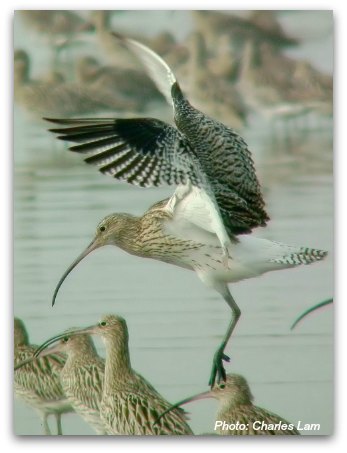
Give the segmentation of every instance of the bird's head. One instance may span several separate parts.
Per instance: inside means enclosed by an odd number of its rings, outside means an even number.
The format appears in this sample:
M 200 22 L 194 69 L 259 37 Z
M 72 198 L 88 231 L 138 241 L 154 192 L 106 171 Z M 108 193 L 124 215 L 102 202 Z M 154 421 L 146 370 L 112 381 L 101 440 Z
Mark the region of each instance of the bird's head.
M 249 386 L 246 380 L 243 376 L 235 374 L 227 374 L 226 381 L 222 381 L 218 384 L 215 384 L 211 390 L 211 396 L 219 400 L 237 401 L 241 402 L 248 403 L 253 399 Z
M 129 231 L 129 219 L 133 217 L 128 214 L 116 213 L 107 216 L 98 224 L 94 238 L 90 244 L 86 248 L 67 269 L 59 281 L 54 293 L 52 305 L 54 305 L 57 294 L 62 284 L 70 273 L 85 257 L 98 248 L 108 245 L 114 245 L 122 247 L 123 244 Z

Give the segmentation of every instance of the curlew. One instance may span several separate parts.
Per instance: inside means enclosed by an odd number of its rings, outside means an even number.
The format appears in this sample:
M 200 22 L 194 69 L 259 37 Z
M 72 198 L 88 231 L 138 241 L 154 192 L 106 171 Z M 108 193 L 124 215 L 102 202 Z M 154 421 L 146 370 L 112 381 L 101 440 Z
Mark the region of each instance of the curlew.
M 188 199 L 186 203 L 180 202 L 177 207 L 173 216 L 166 209 L 168 198 L 154 205 L 141 217 L 137 217 L 124 213 L 117 213 L 107 216 L 99 223 L 94 239 L 90 244 L 67 269 L 61 278 L 54 292 L 53 303 L 63 282 L 80 261 L 93 251 L 105 245 L 114 245 L 134 255 L 146 258 L 150 258 L 169 263 L 195 271 L 204 284 L 213 288 L 221 294 L 232 310 L 232 317 L 226 333 L 215 355 L 210 381 L 212 386 L 217 375 L 219 381 L 225 376 L 222 359 L 228 360 L 224 353 L 225 348 L 240 315 L 240 311 L 229 291 L 227 284 L 233 282 L 263 274 L 269 271 L 289 268 L 303 264 L 309 264 L 322 259 L 326 256 L 326 252 L 305 247 L 296 247 L 248 235 L 238 235 L 238 241 L 232 248 L 229 269 L 225 268 L 220 258 L 220 246 L 216 236 L 210 235 L 190 223 L 187 219 L 191 213 L 192 208 Z M 199 206 L 194 205 L 195 214 L 199 216 Z M 205 210 L 201 209 L 202 218 Z
M 68 400 L 75 411 L 84 420 L 100 435 L 106 434 L 105 428 L 100 416 L 100 410 L 99 406 L 101 400 L 104 376 L 105 360 L 98 355 L 93 342 L 90 336 L 86 334 L 82 335 L 70 335 L 70 328 L 59 341 L 58 343 L 53 346 L 42 351 L 38 357 L 46 356 L 53 353 L 64 353 L 68 356 L 60 374 L 61 385 Z
M 174 405 L 160 416 L 165 416 L 170 410 L 193 401 L 206 398 L 213 398 L 217 399 L 219 403 L 219 407 L 216 418 L 214 429 L 219 435 L 296 435 L 300 434 L 293 424 L 287 421 L 283 418 L 267 410 L 254 405 L 252 395 L 248 383 L 244 377 L 236 374 L 227 374 L 225 382 L 215 386 L 210 390 L 185 399 Z
M 37 411 L 43 424 L 44 434 L 51 435 L 51 433 L 48 422 L 48 416 L 53 414 L 57 422 L 57 433 L 62 435 L 61 415 L 65 413 L 74 412 L 64 393 L 60 380 L 60 374 L 65 362 L 65 357 L 56 354 L 52 354 L 38 360 L 31 361 L 37 346 L 29 344 L 29 337 L 23 321 L 18 318 L 14 318 L 14 362 L 15 366 L 14 379 L 14 391 L 16 396 Z M 26 361 L 25 365 L 17 369 L 15 367 Z
M 106 433 L 112 435 L 189 435 L 193 434 L 186 421 L 183 410 L 176 410 L 161 419 L 160 423 L 153 425 L 161 413 L 170 407 L 170 403 L 163 398 L 144 378 L 133 370 L 131 366 L 128 342 L 128 329 L 124 319 L 114 315 L 105 315 L 97 325 L 78 330 L 70 331 L 68 336 L 89 334 L 101 336 L 105 344 L 106 350 L 106 358 L 102 397 L 99 407 L 101 419 L 105 427 Z M 37 356 L 48 346 L 65 337 L 67 333 L 63 333 L 52 338 L 41 345 L 36 352 Z
M 269 218 L 265 210 L 265 205 L 251 155 L 246 143 L 234 130 L 211 118 L 193 107 L 184 96 L 173 73 L 166 63 L 152 50 L 136 41 L 119 37 L 114 34 L 115 40 L 124 45 L 142 61 L 151 77 L 174 110 L 174 118 L 177 128 L 157 119 L 149 118 L 115 119 L 98 119 L 50 120 L 59 124 L 73 126 L 67 128 L 51 130 L 62 134 L 59 138 L 81 144 L 71 147 L 73 151 L 84 153 L 91 152 L 87 162 L 100 166 L 102 171 L 118 179 L 142 186 L 156 186 L 164 184 L 179 185 L 168 207 L 173 212 L 177 203 L 193 192 L 206 206 L 209 218 L 205 220 L 203 228 L 217 235 L 222 247 L 223 264 L 227 267 L 229 254 L 228 249 L 236 239 L 236 234 L 249 233 L 256 227 L 265 226 Z
M 121 213 L 109 215 L 99 223 L 94 240 L 68 269 L 59 282 L 53 297 L 53 305 L 59 289 L 67 275 L 87 254 L 104 245 L 115 245 L 134 255 L 160 260 L 195 271 L 204 284 L 216 290 L 228 304 L 232 313 L 231 319 L 222 341 L 214 356 L 210 384 L 225 378 L 223 360 L 228 360 L 224 350 L 241 314 L 240 310 L 227 287 L 229 283 L 260 275 L 269 271 L 287 268 L 320 260 L 326 256 L 326 252 L 305 247 L 294 247 L 249 235 L 255 227 L 265 225 L 268 218 L 250 152 L 245 142 L 236 132 L 193 108 L 185 98 L 171 70 L 159 56 L 138 42 L 122 38 L 122 42 L 136 54 L 147 65 L 149 73 L 168 100 L 173 103 L 176 128 L 156 119 L 148 118 L 120 119 L 51 119 L 53 122 L 70 127 L 51 130 L 60 134 L 59 138 L 78 143 L 71 150 L 88 155 L 85 162 L 101 166 L 100 171 L 131 183 L 146 187 L 164 183 L 179 184 L 173 196 L 156 204 L 140 218 Z

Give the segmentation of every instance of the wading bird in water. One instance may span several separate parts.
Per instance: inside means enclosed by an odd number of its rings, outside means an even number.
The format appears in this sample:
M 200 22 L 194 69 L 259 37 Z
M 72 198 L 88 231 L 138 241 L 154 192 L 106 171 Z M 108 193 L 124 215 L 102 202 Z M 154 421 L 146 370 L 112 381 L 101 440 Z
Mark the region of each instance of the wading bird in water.
M 208 117 L 193 107 L 184 96 L 171 70 L 163 60 L 150 49 L 136 41 L 115 36 L 143 61 L 151 77 L 174 108 L 174 117 L 177 128 L 153 118 L 114 119 L 48 119 L 53 122 L 67 127 L 50 130 L 61 135 L 57 138 L 78 143 L 69 149 L 87 155 L 85 162 L 99 166 L 102 173 L 111 175 L 117 179 L 142 186 L 157 186 L 161 184 L 179 184 L 172 198 L 155 203 L 141 218 L 122 213 L 112 214 L 103 219 L 98 226 L 94 240 L 68 269 L 59 282 L 53 297 L 53 305 L 60 286 L 71 271 L 84 257 L 97 248 L 106 245 L 115 245 L 134 255 L 160 260 L 195 271 L 203 283 L 219 292 L 232 310 L 232 316 L 226 332 L 215 354 L 209 382 L 211 386 L 226 377 L 222 361 L 230 359 L 223 353 L 241 313 L 228 288 L 229 283 L 260 275 L 266 272 L 314 262 L 323 259 L 326 255 L 325 251 L 287 245 L 255 237 L 250 234 L 254 228 L 266 225 L 268 218 L 250 152 L 244 140 L 232 129 Z

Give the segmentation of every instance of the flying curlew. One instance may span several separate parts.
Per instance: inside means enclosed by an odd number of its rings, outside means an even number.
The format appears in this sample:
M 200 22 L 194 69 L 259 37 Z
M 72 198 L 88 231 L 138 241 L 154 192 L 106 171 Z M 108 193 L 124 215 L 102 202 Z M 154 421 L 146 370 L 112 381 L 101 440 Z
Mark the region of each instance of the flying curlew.
M 231 309 L 232 315 L 229 325 L 221 343 L 214 356 L 209 385 L 226 378 L 222 360 L 228 360 L 224 350 L 241 314 L 240 310 L 230 293 L 227 284 L 262 274 L 269 271 L 287 268 L 320 260 L 326 256 L 326 252 L 305 247 L 295 247 L 255 237 L 249 234 L 255 227 L 265 225 L 268 219 L 250 152 L 244 140 L 232 129 L 208 117 L 191 106 L 183 94 L 171 70 L 161 58 L 147 47 L 133 40 L 117 37 L 143 61 L 149 73 L 167 100 L 173 104 L 176 128 L 159 120 L 150 118 L 116 119 L 50 119 L 50 121 L 69 127 L 51 130 L 62 135 L 57 138 L 79 143 L 70 149 L 88 155 L 85 162 L 101 166 L 100 171 L 131 183 L 146 187 L 164 183 L 179 184 L 173 196 L 154 205 L 141 218 L 122 213 L 109 215 L 99 223 L 94 240 L 68 269 L 59 282 L 53 297 L 53 305 L 60 286 L 73 268 L 90 252 L 103 245 L 115 245 L 132 254 L 168 262 L 195 271 L 204 284 L 216 290 L 224 299 Z

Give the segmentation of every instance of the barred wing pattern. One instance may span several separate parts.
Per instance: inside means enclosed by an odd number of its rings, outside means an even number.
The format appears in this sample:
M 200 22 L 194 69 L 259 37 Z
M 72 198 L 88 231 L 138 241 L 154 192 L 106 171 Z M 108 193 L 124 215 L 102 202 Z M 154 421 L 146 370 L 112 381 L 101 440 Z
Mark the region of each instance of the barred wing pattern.
M 57 355 L 54 354 L 31 361 L 18 370 L 14 372 L 14 385 L 16 393 L 26 399 L 35 399 L 39 398 L 46 401 L 57 401 L 66 399 L 60 381 L 60 372 L 64 365 L 65 359 Z M 35 345 L 19 347 L 15 352 L 15 365 L 32 358 L 37 347 Z M 31 392 L 32 396 L 28 393 Z
M 73 377 L 70 370 L 62 371 L 61 378 L 64 390 L 68 397 L 74 401 L 74 404 L 80 408 L 89 408 L 99 411 L 99 405 L 101 400 L 104 375 L 104 362 L 100 361 L 100 365 L 92 364 L 87 364 L 82 368 L 76 368 L 73 372 Z
M 99 166 L 102 173 L 110 175 L 120 180 L 143 187 L 158 186 L 164 184 L 172 185 L 185 184 L 189 181 L 196 186 L 201 185 L 201 179 L 193 162 L 194 158 L 194 153 L 184 135 L 175 128 L 166 123 L 156 119 L 148 118 L 120 119 L 94 119 L 74 119 L 70 120 L 54 119 L 47 119 L 51 122 L 70 127 L 49 130 L 59 134 L 58 138 L 62 140 L 81 143 L 69 148 L 72 151 L 88 155 L 85 162 Z
M 116 34 L 115 38 L 124 45 L 142 62 L 147 73 L 173 106 L 175 123 L 179 131 L 183 134 L 198 158 L 200 174 L 204 175 L 203 186 L 212 201 L 218 206 L 217 212 L 222 217 L 224 227 L 230 236 L 234 234 L 250 233 L 254 227 L 265 226 L 269 218 L 265 210 L 265 204 L 261 192 L 250 151 L 244 140 L 232 129 L 222 123 L 211 118 L 193 107 L 184 96 L 172 70 L 162 58 L 148 47 L 134 40 Z M 215 183 L 223 189 L 221 192 Z
M 210 181 L 226 227 L 232 227 L 235 233 L 247 233 L 256 227 L 265 225 L 269 218 L 265 210 L 265 203 L 262 196 L 259 182 L 256 175 L 253 159 L 246 143 L 241 136 L 231 129 L 213 120 L 208 120 L 214 122 L 210 127 L 210 139 L 204 140 L 205 152 L 207 159 L 206 172 L 211 174 Z M 214 165 L 209 165 L 210 161 Z M 199 127 L 197 131 L 199 134 Z
M 178 128 L 185 136 L 196 153 L 200 164 L 201 171 L 205 176 L 207 182 L 206 187 L 210 189 L 209 196 L 216 201 L 223 219 L 223 223 L 227 231 L 232 230 L 235 234 L 250 233 L 254 227 L 265 226 L 269 217 L 265 210 L 265 206 L 251 154 L 245 141 L 236 131 L 213 119 L 191 106 L 181 91 L 176 82 L 171 89 L 174 102 L 175 116 L 175 122 Z
M 76 367 L 64 369 L 61 375 L 62 386 L 66 395 L 76 411 L 89 425 L 93 427 L 98 434 L 103 435 L 106 431 L 100 416 L 100 404 L 102 396 L 102 392 L 104 376 L 104 361 L 102 359 L 93 363 L 87 363 L 82 367 Z
M 159 417 L 170 405 L 161 398 L 152 396 L 144 395 L 137 393 L 119 392 L 116 398 L 111 401 L 105 399 L 102 401 L 101 416 L 110 433 L 122 435 L 192 435 L 193 433 L 185 421 L 182 410 L 175 410 L 167 414 L 159 420 L 157 424 L 154 423 Z

